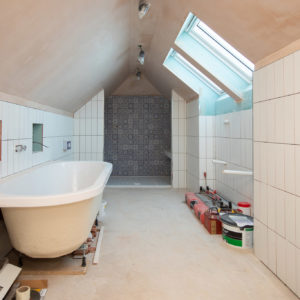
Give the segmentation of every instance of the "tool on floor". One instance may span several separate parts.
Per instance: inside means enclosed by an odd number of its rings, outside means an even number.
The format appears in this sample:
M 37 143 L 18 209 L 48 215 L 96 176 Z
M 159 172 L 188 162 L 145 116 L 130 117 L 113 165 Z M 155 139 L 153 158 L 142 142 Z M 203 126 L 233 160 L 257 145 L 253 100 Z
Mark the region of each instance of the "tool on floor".
M 207 230 L 210 234 L 222 234 L 222 224 L 220 220 L 220 215 L 217 207 L 211 207 L 204 212 L 204 225 Z
M 190 208 L 193 208 L 195 204 L 199 202 L 199 198 L 196 197 L 194 193 L 186 193 L 185 196 L 185 200 L 187 204 Z
M 222 236 L 224 241 L 228 244 L 235 247 L 245 249 L 253 247 L 253 232 L 254 228 L 253 217 L 245 215 L 236 213 L 237 214 L 228 213 L 230 214 L 225 214 L 221 215 L 222 227 Z

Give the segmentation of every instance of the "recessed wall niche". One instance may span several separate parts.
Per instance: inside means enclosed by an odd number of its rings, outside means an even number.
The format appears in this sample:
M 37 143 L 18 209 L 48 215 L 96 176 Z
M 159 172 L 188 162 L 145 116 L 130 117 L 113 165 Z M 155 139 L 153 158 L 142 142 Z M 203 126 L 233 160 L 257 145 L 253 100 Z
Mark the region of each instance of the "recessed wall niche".
M 33 123 L 33 130 L 32 147 L 32 151 L 33 153 L 38 152 L 42 152 L 43 150 L 43 124 Z

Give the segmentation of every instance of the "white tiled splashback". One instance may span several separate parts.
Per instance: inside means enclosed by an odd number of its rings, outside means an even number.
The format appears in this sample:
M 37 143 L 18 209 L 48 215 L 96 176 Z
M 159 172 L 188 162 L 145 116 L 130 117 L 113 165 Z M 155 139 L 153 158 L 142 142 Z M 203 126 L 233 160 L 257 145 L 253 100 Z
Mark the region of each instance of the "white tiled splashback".
M 252 109 L 240 111 L 219 115 L 216 116 L 216 159 L 227 162 L 227 166 L 220 165 L 216 165 L 216 190 L 226 198 L 231 200 L 236 203 L 240 201 L 245 201 L 249 202 L 253 205 L 253 176 L 240 176 L 224 174 L 222 173 L 223 169 L 248 171 L 252 171 L 253 144 L 252 139 Z
M 64 140 L 72 141 L 73 125 L 73 118 L 40 110 L 27 107 L 6 102 L 0 100 L 0 120 L 2 120 L 2 159 L 0 162 L 0 179 L 7 176 L 32 167 L 39 164 L 53 160 L 64 159 L 72 159 L 72 151 L 63 151 L 63 144 Z M 43 148 L 42 152 L 32 153 L 32 123 L 39 123 L 43 124 L 43 134 L 44 138 L 43 143 L 49 148 Z M 26 145 L 28 150 L 21 152 L 15 152 L 15 146 L 20 144 Z
M 259 70 L 254 73 L 254 173 L 255 241 L 255 252 L 259 259 L 265 264 L 300 297 L 300 187 L 299 183 L 300 177 L 300 66 L 300 50 Z
M 96 160 L 103 161 L 104 135 L 104 90 L 102 90 L 96 95 L 75 113 L 74 118 L 74 159 L 79 160 Z
M 181 97 L 174 91 L 172 91 L 172 153 L 172 186 L 175 188 L 186 188 L 186 104 L 185 100 Z

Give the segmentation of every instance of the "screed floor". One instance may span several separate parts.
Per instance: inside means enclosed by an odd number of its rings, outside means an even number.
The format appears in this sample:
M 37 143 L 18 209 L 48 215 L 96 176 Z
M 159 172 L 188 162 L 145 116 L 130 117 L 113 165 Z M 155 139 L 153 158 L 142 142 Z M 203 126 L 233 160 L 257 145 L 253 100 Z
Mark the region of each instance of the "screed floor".
M 45 300 L 66 300 L 70 299 L 79 300 L 169 300 L 185 299 L 189 300 L 198 299 L 213 300 L 258 299 L 269 300 L 298 299 L 295 295 L 256 258 L 251 251 L 244 252 L 230 247 L 224 244 L 219 236 L 210 236 L 183 202 L 183 192 L 167 189 L 120 189 L 106 188 L 104 198 L 108 203 L 105 220 L 105 231 L 102 246 L 100 264 L 96 266 L 90 266 L 87 275 L 77 276 L 52 276 L 46 277 L 49 281 L 49 290 Z
M 107 184 L 110 187 L 131 187 L 135 188 L 140 187 L 140 188 L 145 187 L 171 187 L 171 180 L 170 176 L 111 176 Z

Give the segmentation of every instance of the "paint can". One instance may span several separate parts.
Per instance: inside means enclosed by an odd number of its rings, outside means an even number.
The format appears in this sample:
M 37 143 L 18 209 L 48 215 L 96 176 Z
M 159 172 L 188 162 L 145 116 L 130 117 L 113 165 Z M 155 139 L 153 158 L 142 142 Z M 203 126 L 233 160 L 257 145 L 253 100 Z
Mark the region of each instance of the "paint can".
M 254 230 L 253 218 L 250 216 L 242 214 L 233 214 L 225 214 L 221 215 L 222 227 L 222 236 L 224 241 L 228 244 L 235 247 L 243 249 L 248 249 L 253 247 L 253 228 Z
M 238 207 L 240 211 L 241 209 L 242 214 L 244 214 L 250 216 L 251 216 L 251 204 L 248 202 L 238 202 Z

